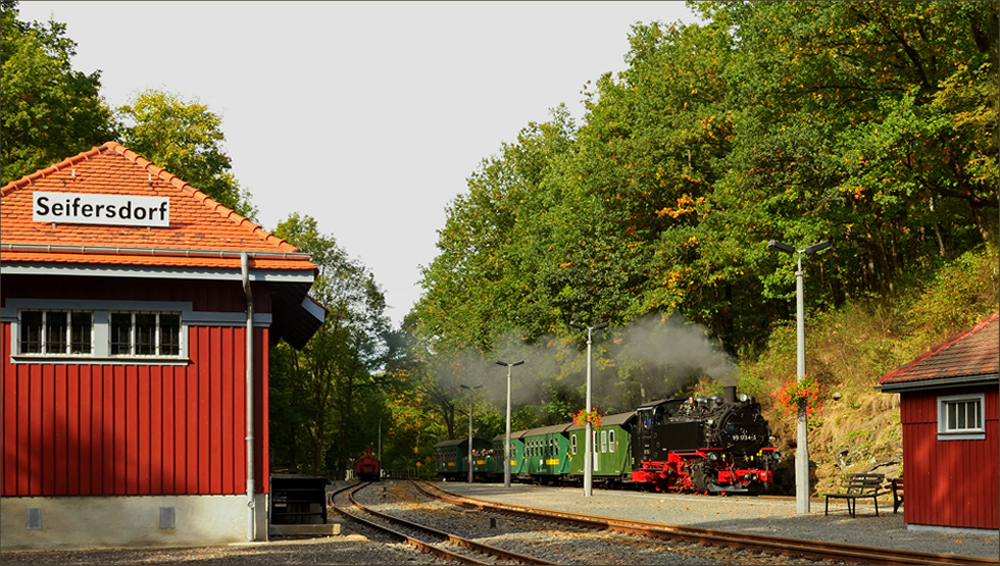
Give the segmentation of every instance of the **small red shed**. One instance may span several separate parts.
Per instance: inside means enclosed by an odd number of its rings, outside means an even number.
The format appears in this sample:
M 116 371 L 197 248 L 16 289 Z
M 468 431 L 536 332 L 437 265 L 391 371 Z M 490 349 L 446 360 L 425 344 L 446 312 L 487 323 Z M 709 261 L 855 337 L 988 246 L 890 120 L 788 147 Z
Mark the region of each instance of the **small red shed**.
M 1000 320 L 996 312 L 976 325 L 934 347 L 910 363 L 882 376 L 878 386 L 882 392 L 900 394 L 905 490 L 904 519 L 910 529 L 997 530 L 1000 488 L 998 418 L 998 388 L 1000 380 Z
M 282 339 L 301 348 L 321 324 L 326 311 L 307 296 L 318 269 L 305 254 L 119 144 L 109 142 L 0 188 L 0 427 L 0 548 L 7 550 L 157 544 L 185 545 L 267 539 L 268 479 L 268 344 Z

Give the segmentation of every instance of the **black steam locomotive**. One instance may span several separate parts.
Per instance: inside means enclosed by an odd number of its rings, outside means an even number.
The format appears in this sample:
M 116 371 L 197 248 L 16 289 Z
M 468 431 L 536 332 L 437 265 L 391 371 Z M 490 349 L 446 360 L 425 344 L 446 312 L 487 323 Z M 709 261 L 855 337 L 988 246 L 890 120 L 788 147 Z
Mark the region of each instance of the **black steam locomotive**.
M 637 407 L 633 433 L 633 460 L 632 481 L 649 485 L 658 491 L 740 493 L 764 491 L 774 484 L 774 468 L 780 459 L 776 449 L 771 446 L 769 425 L 761 414 L 760 404 L 750 397 L 736 394 L 735 387 L 725 387 L 723 396 L 673 398 Z
M 592 478 L 595 484 L 610 486 L 628 486 L 659 491 L 712 493 L 761 493 L 773 488 L 779 455 L 772 445 L 769 426 L 761 414 L 761 407 L 751 396 L 736 394 L 735 387 L 725 387 L 723 395 L 666 399 L 641 406 L 630 412 L 604 416 L 602 427 L 594 430 L 592 468 Z M 585 475 L 585 432 L 582 426 L 566 423 L 511 433 L 511 456 L 510 469 L 513 479 L 538 483 L 579 484 Z M 498 481 L 504 474 L 505 435 L 497 435 L 490 450 L 479 450 L 473 471 L 478 481 Z M 435 447 L 439 462 L 438 471 L 442 477 L 464 478 L 467 468 L 461 455 L 466 453 L 467 444 L 456 447 L 463 440 L 448 440 Z M 476 439 L 477 443 L 487 447 L 488 441 Z

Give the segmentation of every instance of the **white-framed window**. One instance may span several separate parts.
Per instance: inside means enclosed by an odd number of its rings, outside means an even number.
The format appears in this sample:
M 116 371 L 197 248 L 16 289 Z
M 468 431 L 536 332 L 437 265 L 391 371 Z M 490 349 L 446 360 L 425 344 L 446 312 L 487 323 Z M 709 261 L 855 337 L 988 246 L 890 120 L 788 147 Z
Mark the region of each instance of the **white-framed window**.
M 607 431 L 601 431 L 601 437 L 600 449 L 601 453 L 607 453 L 608 443 L 608 438 Z
M 938 397 L 938 440 L 974 440 L 985 439 L 984 414 L 984 394 L 955 395 Z
M 614 453 L 616 449 L 615 430 L 613 429 L 608 431 L 609 447 L 608 449 L 610 453 Z
M 18 312 L 18 325 L 17 352 L 24 355 L 64 356 L 69 355 L 88 355 L 94 350 L 93 313 L 85 311 L 52 310 L 40 309 L 26 309 Z
M 179 312 L 141 312 L 119 311 L 110 313 L 110 332 L 109 355 L 116 356 L 136 357 L 143 356 L 170 357 L 179 356 L 181 351 L 181 317 Z
M 570 449 L 572 455 L 576 455 L 578 450 L 577 445 L 578 447 L 578 436 L 574 434 L 570 436 Z
M 11 361 L 15 363 L 144 364 L 188 364 L 187 327 L 190 323 L 239 324 L 240 317 L 245 321 L 244 313 L 195 313 L 188 302 L 166 302 L 42 299 L 8 299 L 0 312 L 0 319 L 11 324 Z

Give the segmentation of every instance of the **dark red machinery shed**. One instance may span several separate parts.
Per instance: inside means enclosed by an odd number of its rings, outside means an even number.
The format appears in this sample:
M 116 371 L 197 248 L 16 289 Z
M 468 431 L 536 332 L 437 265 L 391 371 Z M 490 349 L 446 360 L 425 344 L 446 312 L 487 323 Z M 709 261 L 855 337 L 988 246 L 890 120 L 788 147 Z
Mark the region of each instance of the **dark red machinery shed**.
M 996 312 L 978 324 L 934 347 L 910 363 L 882 376 L 879 386 L 883 392 L 900 394 L 905 490 L 904 519 L 910 529 L 997 530 L 1000 491 L 998 417 L 998 388 L 1000 381 L 1000 321 Z
M 267 537 L 268 451 L 268 344 L 282 339 L 300 348 L 324 320 L 325 311 L 307 296 L 318 269 L 304 253 L 113 141 L 6 185 L 0 193 L 0 259 L 2 263 L 0 391 L 0 523 L 3 549 L 232 542 Z

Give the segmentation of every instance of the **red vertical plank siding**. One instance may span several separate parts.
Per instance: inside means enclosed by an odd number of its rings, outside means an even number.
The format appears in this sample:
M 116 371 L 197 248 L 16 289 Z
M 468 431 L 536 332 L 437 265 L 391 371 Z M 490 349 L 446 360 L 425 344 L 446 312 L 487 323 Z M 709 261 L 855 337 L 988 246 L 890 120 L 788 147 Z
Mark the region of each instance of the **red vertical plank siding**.
M 177 459 L 175 453 L 175 402 L 174 385 L 176 380 L 175 375 L 177 371 L 174 367 L 161 368 L 162 435 L 161 454 L 162 463 L 160 468 L 161 478 L 161 485 L 159 493 L 176 493 L 175 486 Z
M 31 368 L 37 376 L 29 381 L 30 401 L 30 442 L 29 449 L 30 458 L 29 485 L 31 490 L 39 493 L 43 492 L 42 462 L 44 449 L 43 439 L 44 415 L 43 394 L 45 382 L 47 378 L 44 374 L 44 365 Z
M 212 472 L 210 447 L 211 441 L 210 418 L 213 400 L 210 395 L 210 382 L 215 376 L 215 359 L 223 355 L 218 349 L 216 342 L 219 328 L 201 328 L 204 345 L 201 366 L 198 372 L 198 445 L 197 449 L 198 455 L 197 489 L 199 493 L 210 493 L 211 477 Z
M 137 413 L 136 417 L 138 422 L 136 451 L 137 465 L 137 477 L 136 494 L 151 494 L 150 459 L 152 448 L 151 424 L 153 417 L 150 404 L 150 386 L 153 375 L 154 366 L 143 367 L 143 374 L 137 378 Z
M 54 365 L 54 392 L 55 404 L 52 418 L 54 435 L 52 439 L 54 444 L 53 459 L 45 465 L 53 469 L 54 481 L 52 493 L 61 494 L 67 493 L 67 474 L 68 456 L 67 436 L 70 425 L 68 417 L 68 406 L 67 402 L 68 388 L 65 365 Z
M 259 404 L 255 404 L 260 415 L 258 421 L 260 429 L 260 434 L 255 433 L 261 456 L 254 468 L 260 471 L 260 480 L 255 480 L 258 492 L 269 493 L 270 452 L 269 447 L 269 398 L 268 367 L 269 360 L 268 356 L 269 348 L 267 347 L 269 338 L 267 328 L 260 328 L 257 332 L 260 341 L 256 343 L 264 346 L 256 349 L 256 365 L 255 378 L 261 393 L 261 399 Z
M 217 328 L 213 330 L 217 336 L 214 345 L 217 349 L 218 355 L 213 357 L 212 371 L 208 379 L 210 406 L 208 424 L 210 433 L 209 454 L 209 466 L 210 470 L 208 492 L 212 494 L 222 494 L 222 488 L 221 418 L 222 413 L 220 404 L 221 394 L 222 360 L 229 357 L 230 353 L 226 351 L 223 345 L 223 338 L 230 330 Z
M 127 407 L 128 403 L 126 374 L 127 366 L 114 366 L 112 371 L 114 387 L 112 424 L 109 433 L 113 439 L 114 447 L 114 463 L 112 470 L 113 494 L 128 494 L 127 487 L 129 457 L 127 441 Z
M 904 520 L 909 524 L 932 525 L 962 528 L 998 529 L 997 503 L 998 499 L 997 474 L 998 449 L 997 392 L 995 388 L 939 390 L 901 394 L 901 420 L 903 428 L 904 471 L 906 479 L 907 498 L 904 507 Z M 985 440 L 937 440 L 937 400 L 940 396 L 984 392 Z
M 31 459 L 30 451 L 31 443 L 31 401 L 29 384 L 30 384 L 30 367 L 26 368 L 19 368 L 16 373 L 17 387 L 17 402 L 14 409 L 17 416 L 17 444 L 14 450 L 17 455 L 16 491 L 12 495 L 31 493 L 31 487 L 29 481 L 31 477 L 30 473 Z
M 175 368 L 174 375 L 174 385 L 173 397 L 174 401 L 173 414 L 174 430 L 172 455 L 175 460 L 174 467 L 174 485 L 171 493 L 178 494 L 187 494 L 187 465 L 186 448 L 188 439 L 186 426 L 187 420 L 186 408 L 187 396 L 187 377 L 190 367 Z
M 217 407 L 220 419 L 218 428 L 220 432 L 221 472 L 220 476 L 221 480 L 220 493 L 232 493 L 234 489 L 234 440 L 232 429 L 229 425 L 232 421 L 233 413 L 234 369 L 235 365 L 234 361 L 235 352 L 233 331 L 224 333 L 223 342 L 223 352 L 233 352 L 234 355 L 222 355 L 222 370 L 218 380 L 220 387 L 219 403 Z
M 92 443 L 91 436 L 92 402 L 92 366 L 80 367 L 79 392 L 79 429 L 77 435 L 78 442 L 76 442 L 78 457 L 76 489 L 71 491 L 71 495 L 90 493 Z
M 91 480 L 89 490 L 85 493 L 98 494 L 103 493 L 103 479 L 101 473 L 104 464 L 103 423 L 104 372 L 92 372 L 91 381 L 92 390 L 91 397 L 91 450 L 90 459 L 91 463 L 90 476 Z
M 66 434 L 69 440 L 66 452 L 66 465 L 62 466 L 66 472 L 67 476 L 63 493 L 70 495 L 79 494 L 80 453 L 79 449 L 80 429 L 80 388 L 83 367 L 78 371 L 74 371 L 71 376 L 68 376 L 66 394 L 68 402 L 66 412 Z
M 233 455 L 234 467 L 234 492 L 246 492 L 245 484 L 247 475 L 246 458 L 246 394 L 245 390 L 246 358 L 245 352 L 246 344 L 246 333 L 244 328 L 234 334 L 235 338 L 234 343 L 236 352 L 243 352 L 243 356 L 234 356 L 235 361 L 233 382 L 234 400 L 234 410 L 232 422 L 230 426 L 231 434 L 234 440 L 234 451 Z
M 38 363 L 11 363 L 11 324 L 0 324 L 2 347 L 0 390 L 0 495 L 14 496 L 157 494 L 244 494 L 246 471 L 246 374 L 246 326 L 188 327 L 187 341 L 190 363 L 177 365 Z M 254 393 L 255 482 L 258 492 L 267 492 L 269 476 L 267 365 L 268 329 L 255 328 Z M 217 299 L 217 307 L 224 309 L 235 304 L 229 299 Z
M 198 450 L 199 417 L 198 406 L 199 398 L 198 385 L 200 368 L 205 364 L 208 354 L 206 344 L 200 344 L 197 363 L 188 367 L 186 374 L 186 387 L 187 391 L 185 407 L 186 434 L 185 443 L 183 449 L 186 454 L 187 465 L 185 471 L 185 493 L 191 494 L 198 493 L 198 477 L 199 471 Z M 199 328 L 199 333 L 203 341 L 203 329 Z
M 148 389 L 149 405 L 149 446 L 148 450 L 149 482 L 147 494 L 161 493 L 162 487 L 162 471 L 161 466 L 163 465 L 162 452 L 163 431 L 162 424 L 162 382 L 163 366 L 152 366 L 150 372 Z
M 10 362 L 10 353 L 9 349 L 11 325 L 7 324 L 0 324 L 0 426 L 2 430 L 0 434 L 0 495 L 7 495 L 15 492 L 14 480 L 16 476 L 16 448 L 17 424 L 14 406 L 5 400 L 16 398 L 16 370 Z

